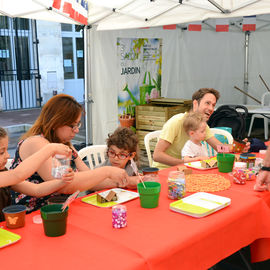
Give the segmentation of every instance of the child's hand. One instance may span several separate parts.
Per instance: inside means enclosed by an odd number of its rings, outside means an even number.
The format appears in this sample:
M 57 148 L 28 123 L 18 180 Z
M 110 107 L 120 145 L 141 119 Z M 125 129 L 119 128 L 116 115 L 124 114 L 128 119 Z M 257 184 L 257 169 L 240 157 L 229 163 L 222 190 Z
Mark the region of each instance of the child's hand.
M 65 183 L 69 183 L 73 181 L 74 177 L 74 170 L 73 172 L 72 168 L 68 168 L 66 171 L 66 173 L 62 175 L 62 181 L 67 182 Z
M 248 151 L 250 147 L 250 141 L 249 143 L 247 138 L 246 138 L 242 141 L 246 142 L 246 144 L 243 150 L 243 152 L 248 152 Z
M 67 157 L 71 155 L 72 151 L 72 149 L 68 146 L 61 143 L 53 143 L 49 144 L 49 147 L 51 147 L 53 152 L 52 155 L 59 154 L 67 156 Z

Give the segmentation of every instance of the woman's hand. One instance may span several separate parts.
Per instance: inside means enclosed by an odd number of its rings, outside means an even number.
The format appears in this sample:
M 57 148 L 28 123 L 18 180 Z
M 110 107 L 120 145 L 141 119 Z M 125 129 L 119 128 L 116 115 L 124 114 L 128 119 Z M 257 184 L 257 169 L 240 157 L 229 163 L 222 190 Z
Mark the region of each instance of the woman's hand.
M 108 170 L 108 178 L 112 179 L 115 183 L 116 182 L 118 187 L 126 187 L 128 183 L 128 176 L 125 170 L 115 167 L 111 166 L 109 166 L 105 168 L 109 169 Z
M 257 177 L 255 187 L 254 185 L 254 190 L 259 191 L 270 190 L 270 172 L 268 171 L 260 171 L 260 172 Z
M 62 181 L 66 183 L 69 183 L 73 181 L 74 179 L 74 170 L 73 172 L 72 168 L 68 168 L 65 173 L 65 174 L 62 175 Z
M 126 188 L 131 189 L 136 189 L 137 187 L 137 185 L 140 181 L 140 177 L 138 176 L 128 176 L 127 181 L 127 183 Z M 141 177 L 142 179 L 142 176 Z

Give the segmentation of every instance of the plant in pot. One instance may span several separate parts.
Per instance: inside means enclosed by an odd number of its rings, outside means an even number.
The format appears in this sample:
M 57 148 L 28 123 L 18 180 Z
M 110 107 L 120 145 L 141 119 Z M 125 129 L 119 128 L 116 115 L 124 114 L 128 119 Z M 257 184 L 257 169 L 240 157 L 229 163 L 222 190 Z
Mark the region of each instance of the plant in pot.
M 134 126 L 135 122 L 135 107 L 130 105 L 129 105 L 125 108 L 127 109 L 123 111 L 123 114 L 119 115 L 120 126 L 121 125 L 123 127 L 129 127 Z

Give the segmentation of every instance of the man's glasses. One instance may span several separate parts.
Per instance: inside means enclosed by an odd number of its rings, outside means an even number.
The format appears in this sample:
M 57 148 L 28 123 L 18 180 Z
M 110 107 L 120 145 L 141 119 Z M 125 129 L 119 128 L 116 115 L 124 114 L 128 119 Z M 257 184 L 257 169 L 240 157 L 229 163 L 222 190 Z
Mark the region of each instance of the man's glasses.
M 71 127 L 74 132 L 76 129 L 80 129 L 81 125 L 82 125 L 80 121 L 78 124 L 73 125 L 69 125 L 70 129 Z
M 112 150 L 108 150 L 107 155 L 108 153 L 108 157 L 115 158 L 117 155 L 118 159 L 123 160 L 127 158 L 132 154 L 128 153 L 130 154 L 123 153 L 119 153 L 117 154 Z

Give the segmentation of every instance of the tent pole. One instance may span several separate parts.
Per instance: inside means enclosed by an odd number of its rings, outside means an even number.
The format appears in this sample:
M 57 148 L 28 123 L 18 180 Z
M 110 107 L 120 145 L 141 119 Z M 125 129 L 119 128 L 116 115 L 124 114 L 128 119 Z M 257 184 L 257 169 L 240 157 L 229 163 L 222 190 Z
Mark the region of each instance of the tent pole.
M 89 55 L 90 57 L 90 52 L 89 48 L 90 44 L 88 41 L 89 37 L 89 27 L 85 26 L 87 27 L 84 27 L 84 85 L 85 91 L 84 95 L 85 109 L 85 122 L 86 138 L 85 140 L 86 146 L 91 145 L 93 144 L 92 131 L 92 117 L 91 119 L 92 112 L 92 108 L 91 103 L 93 102 L 92 97 L 90 81 L 89 76 L 90 78 L 90 62 Z
M 248 62 L 249 54 L 249 43 L 250 31 L 246 31 L 245 34 L 245 55 L 244 72 L 244 86 L 243 88 L 246 93 L 248 93 L 248 83 L 249 85 L 248 78 L 248 68 L 249 60 Z M 247 97 L 245 94 L 243 98 L 243 103 L 246 104 L 247 104 Z

